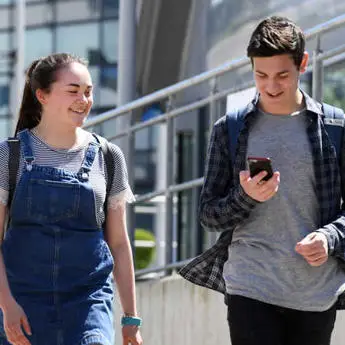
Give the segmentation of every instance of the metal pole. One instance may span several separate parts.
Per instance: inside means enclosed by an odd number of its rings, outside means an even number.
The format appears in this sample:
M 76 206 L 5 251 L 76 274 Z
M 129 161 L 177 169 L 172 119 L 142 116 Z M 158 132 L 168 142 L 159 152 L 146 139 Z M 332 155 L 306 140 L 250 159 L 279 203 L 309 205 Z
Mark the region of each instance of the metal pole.
M 15 21 L 16 25 L 15 34 L 16 32 L 16 44 L 15 61 L 15 65 L 13 87 L 13 91 L 11 99 L 11 111 L 12 115 L 11 128 L 11 134 L 14 134 L 21 99 L 24 82 L 24 72 L 25 68 L 24 64 L 25 42 L 25 0 L 16 0 L 16 12 L 15 10 L 16 17 Z
M 312 77 L 312 97 L 316 100 L 320 102 L 322 101 L 323 97 L 323 61 L 317 59 L 318 55 L 322 53 L 320 35 L 317 35 L 316 40 L 316 46 L 314 52 L 313 50 L 312 63 L 312 70 L 313 68 Z
M 135 137 L 133 132 L 130 132 L 127 136 L 127 143 L 128 153 L 126 161 L 128 168 L 128 180 L 129 184 L 133 189 L 134 183 L 134 166 L 135 158 L 134 160 L 135 154 L 134 156 L 135 148 Z M 128 204 L 126 209 L 127 213 L 126 219 L 128 232 L 131 245 L 133 254 L 135 257 L 135 245 L 134 247 L 135 239 L 135 228 L 136 224 L 135 219 L 135 206 L 131 204 Z M 128 116 L 131 120 L 133 117 L 132 112 L 129 112 Z
M 174 221 L 173 216 L 174 212 L 173 207 L 174 207 L 173 200 L 173 194 L 167 189 L 165 193 L 166 209 L 166 223 L 165 227 L 166 235 L 165 237 L 166 241 L 166 264 L 172 263 L 173 257 L 173 242 L 174 238 L 173 231 L 174 231 L 173 222 Z M 174 148 L 175 150 L 174 141 L 174 118 L 168 118 L 167 123 L 167 129 L 166 144 L 167 148 L 166 155 L 167 159 L 166 180 L 166 188 L 174 184 Z M 173 106 L 173 98 L 174 97 L 170 96 L 168 101 L 167 108 L 167 112 L 171 110 Z
M 136 51 L 135 47 L 136 39 L 136 0 L 120 0 L 119 9 L 119 40 L 118 73 L 118 105 L 123 105 L 135 99 L 135 63 Z
M 120 106 L 132 101 L 136 98 L 135 75 L 135 55 L 136 19 L 136 0 L 120 0 L 119 17 L 119 45 L 118 52 L 119 50 L 118 63 L 118 100 L 117 105 Z M 122 116 L 115 120 L 115 126 L 116 134 L 127 130 L 132 124 L 132 111 Z M 129 159 L 129 155 L 134 153 L 129 151 L 130 149 L 129 139 L 127 140 L 122 140 L 119 144 L 127 159 Z
M 209 127 L 209 137 L 210 137 L 213 127 L 213 126 L 216 121 L 218 117 L 218 113 L 217 109 L 218 103 L 215 99 L 210 102 L 210 106 Z M 210 247 L 216 242 L 218 234 L 214 232 L 208 232 L 206 236 L 207 236 L 207 239 L 208 247 Z M 211 89 L 210 93 L 211 95 L 215 95 L 218 90 L 217 79 L 216 77 L 211 80 Z
M 135 51 L 136 35 L 136 0 L 120 0 L 119 9 L 119 30 L 118 83 L 118 105 L 120 106 L 134 100 L 136 96 L 135 77 L 135 59 L 136 55 Z M 129 134 L 126 139 L 122 139 L 119 144 L 127 160 L 129 179 L 130 184 L 133 188 L 134 176 L 133 178 L 134 168 L 134 143 L 135 139 L 133 135 Z M 126 115 L 120 117 L 115 120 L 115 128 L 117 134 L 131 127 L 133 123 L 133 113 L 131 112 Z M 127 224 L 133 252 L 134 252 L 135 218 L 134 208 L 128 205 L 127 214 Z
M 160 196 L 155 198 L 155 202 L 156 210 L 154 217 L 154 231 L 156 239 L 157 246 L 156 259 L 156 266 L 161 266 L 166 264 L 166 234 L 165 230 L 166 222 L 166 204 L 164 196 Z M 167 169 L 168 165 L 167 156 L 167 129 L 167 123 L 163 123 L 156 125 L 157 131 L 157 157 L 160 157 L 156 161 L 156 174 L 155 178 L 156 184 L 156 190 L 162 190 L 168 187 L 167 178 Z
M 217 119 L 217 101 L 213 100 L 210 103 L 210 108 L 209 127 L 209 132 L 211 135 L 211 133 L 213 126 Z M 216 94 L 218 90 L 218 88 L 217 77 L 215 77 L 210 80 L 211 88 L 210 95 L 212 96 Z

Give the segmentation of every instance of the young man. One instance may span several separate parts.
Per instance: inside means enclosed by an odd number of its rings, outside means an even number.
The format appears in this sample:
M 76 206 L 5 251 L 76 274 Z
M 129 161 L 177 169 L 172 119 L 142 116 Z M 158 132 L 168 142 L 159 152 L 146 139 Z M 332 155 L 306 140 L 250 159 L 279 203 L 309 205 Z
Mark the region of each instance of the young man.
M 222 117 L 215 123 L 210 141 L 205 172 L 205 180 L 200 199 L 200 221 L 207 230 L 222 232 L 216 244 L 181 270 L 180 274 L 191 282 L 225 293 L 228 308 L 228 320 L 232 345 L 329 345 L 337 310 L 344 306 L 345 274 L 340 264 L 344 262 L 345 232 L 345 212 L 340 200 L 345 197 L 345 145 L 338 154 L 342 156 L 337 160 L 335 149 L 326 131 L 322 106 L 299 89 L 299 76 L 307 69 L 308 55 L 305 51 L 305 37 L 300 28 L 287 18 L 270 17 L 259 24 L 253 33 L 247 49 L 247 55 L 251 58 L 258 96 L 241 111 L 244 115 L 244 125 L 238 136 L 235 159 L 231 162 L 227 116 Z M 274 170 L 273 176 L 265 182 L 266 170 L 251 177 L 246 164 L 248 156 L 270 157 Z

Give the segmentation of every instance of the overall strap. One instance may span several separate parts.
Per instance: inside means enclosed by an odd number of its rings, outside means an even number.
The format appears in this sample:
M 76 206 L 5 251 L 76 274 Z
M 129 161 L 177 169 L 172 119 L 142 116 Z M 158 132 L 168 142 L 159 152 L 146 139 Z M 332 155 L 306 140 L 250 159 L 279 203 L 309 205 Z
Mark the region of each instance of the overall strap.
M 97 153 L 99 149 L 99 145 L 97 142 L 91 141 L 93 142 L 90 142 L 86 151 L 85 154 L 81 167 L 78 173 L 84 180 L 88 180 L 90 171 L 94 161 Z
M 32 165 L 35 159 L 32 149 L 31 143 L 31 139 L 27 129 L 24 130 L 18 133 L 18 136 L 22 144 L 24 156 L 24 159 L 27 171 L 31 171 L 32 169 Z
M 10 209 L 13 198 L 15 187 L 16 189 L 16 184 L 17 176 L 19 168 L 20 156 L 20 141 L 18 138 L 14 137 L 8 137 L 7 141 L 9 148 L 8 170 L 9 174 L 9 188 L 8 205 L 8 209 Z
M 238 139 L 239 134 L 243 128 L 244 126 L 244 116 L 247 112 L 247 105 L 246 107 L 235 109 L 229 112 L 226 116 L 228 131 L 228 147 L 231 159 L 232 164 L 234 164 L 236 156 L 237 141 Z
M 325 128 L 332 143 L 335 147 L 338 161 L 340 163 L 343 138 L 344 132 L 345 116 L 343 110 L 325 103 L 323 102 L 322 107 L 324 114 L 323 123 L 324 121 Z

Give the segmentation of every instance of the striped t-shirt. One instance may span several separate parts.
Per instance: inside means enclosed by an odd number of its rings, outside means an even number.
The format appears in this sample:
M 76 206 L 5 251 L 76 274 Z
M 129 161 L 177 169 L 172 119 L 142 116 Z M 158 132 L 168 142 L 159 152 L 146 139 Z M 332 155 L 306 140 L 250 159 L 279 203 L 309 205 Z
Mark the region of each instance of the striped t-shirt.
M 79 144 L 70 149 L 57 149 L 52 147 L 47 144 L 31 131 L 29 131 L 33 153 L 35 157 L 34 164 L 64 169 L 73 173 L 77 173 L 80 169 L 87 149 L 89 144 L 94 138 L 91 133 L 86 132 L 85 139 Z M 108 207 L 114 209 L 121 203 L 134 201 L 134 197 L 128 182 L 127 170 L 124 156 L 119 147 L 114 144 L 110 143 L 110 152 L 113 154 L 115 166 L 113 181 L 108 197 Z M 106 195 L 107 170 L 101 148 L 96 155 L 89 176 L 89 181 L 93 188 L 95 197 L 95 202 L 97 222 L 100 227 L 104 220 L 104 211 L 103 207 Z M 0 143 L 0 202 L 6 205 L 8 201 L 9 181 L 9 173 L 8 169 L 9 151 L 8 143 L 4 141 Z M 17 178 L 17 184 L 24 168 L 24 159 L 23 154 L 21 154 Z

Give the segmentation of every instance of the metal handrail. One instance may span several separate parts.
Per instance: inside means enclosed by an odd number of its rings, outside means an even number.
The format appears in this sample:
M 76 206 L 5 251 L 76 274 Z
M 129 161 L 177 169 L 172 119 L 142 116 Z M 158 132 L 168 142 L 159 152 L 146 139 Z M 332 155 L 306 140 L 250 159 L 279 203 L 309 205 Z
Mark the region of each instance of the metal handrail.
M 211 70 L 177 83 L 171 86 L 167 87 L 131 102 L 125 105 L 119 107 L 113 110 L 110 110 L 102 114 L 96 116 L 89 119 L 84 126 L 86 128 L 99 124 L 111 119 L 118 117 L 136 109 L 141 108 L 168 97 L 186 89 L 218 76 L 235 69 L 243 67 L 249 64 L 249 58 L 242 58 L 237 60 L 231 61 Z
M 135 275 L 136 278 L 149 275 L 149 274 L 156 273 L 168 270 L 172 270 L 180 268 L 187 264 L 192 260 L 190 259 L 185 260 L 181 261 L 166 265 L 167 266 L 155 267 L 146 269 L 136 270 Z
M 202 177 L 200 178 L 191 180 L 180 184 L 172 185 L 168 187 L 169 192 L 174 193 L 202 186 L 204 178 Z M 165 194 L 166 190 L 162 189 L 163 190 L 159 190 L 145 194 L 136 197 L 136 201 L 132 202 L 135 203 L 139 203 L 141 202 L 150 200 L 154 198 L 154 197 L 161 196 Z
M 129 131 L 124 131 L 113 136 L 108 137 L 109 141 L 120 138 L 125 136 L 132 132 L 136 132 L 143 129 L 159 123 L 165 122 L 167 118 L 174 118 L 187 112 L 192 111 L 210 103 L 212 101 L 216 101 L 223 98 L 227 95 L 233 93 L 245 90 L 250 87 L 254 86 L 254 82 L 252 81 L 238 86 L 232 87 L 212 95 L 206 97 L 201 100 L 196 101 L 187 105 L 180 106 L 180 107 L 167 112 L 154 118 L 141 123 L 136 124 L 127 129 Z
M 320 24 L 313 27 L 313 28 L 306 30 L 305 35 L 308 40 L 312 39 L 321 34 L 324 34 L 335 30 L 344 25 L 345 21 L 345 14 L 342 14 L 332 19 Z
M 127 104 L 111 110 L 97 116 L 89 119 L 85 125 L 86 129 L 98 125 L 109 120 L 132 113 L 136 110 L 162 100 L 168 100 L 172 101 L 172 97 L 182 91 L 207 81 L 212 81 L 210 88 L 210 94 L 194 102 L 176 107 L 168 107 L 165 113 L 158 116 L 143 123 L 137 123 L 115 135 L 107 139 L 112 140 L 127 136 L 130 140 L 135 132 L 151 126 L 165 122 L 168 129 L 167 144 L 168 142 L 167 156 L 172 157 L 172 143 L 168 141 L 172 139 L 172 119 L 183 114 L 200 108 L 210 103 L 210 126 L 215 119 L 216 107 L 216 102 L 230 94 L 244 90 L 254 85 L 253 81 L 224 90 L 217 90 L 217 78 L 227 73 L 250 65 L 250 60 L 245 57 L 241 58 L 227 62 L 213 69 L 192 77 L 133 101 Z M 315 50 L 308 66 L 307 71 L 313 71 L 313 96 L 318 99 L 322 96 L 323 73 L 323 68 L 325 63 L 329 65 L 336 62 L 338 58 L 345 57 L 345 44 L 324 52 L 320 49 L 320 36 L 337 29 L 345 24 L 345 13 L 317 26 L 305 32 L 306 40 L 317 39 L 317 46 Z M 157 197 L 162 197 L 166 205 L 167 209 L 166 228 L 167 239 L 171 241 L 171 234 L 167 235 L 171 230 L 172 210 L 174 203 L 172 196 L 175 193 L 188 190 L 202 185 L 203 181 L 203 177 L 177 184 L 173 183 L 171 172 L 169 171 L 167 175 L 167 183 L 164 188 L 141 195 L 137 196 L 134 205 L 143 202 L 151 200 Z M 191 260 L 186 260 L 178 262 L 170 263 L 168 258 L 172 256 L 168 253 L 166 262 L 169 264 L 162 266 L 136 271 L 136 277 L 147 276 L 153 273 L 169 270 L 173 270 L 183 266 Z
M 344 44 L 328 51 L 321 53 L 316 57 L 317 61 L 322 61 L 330 59 L 336 56 L 340 55 L 345 52 L 345 44 Z

